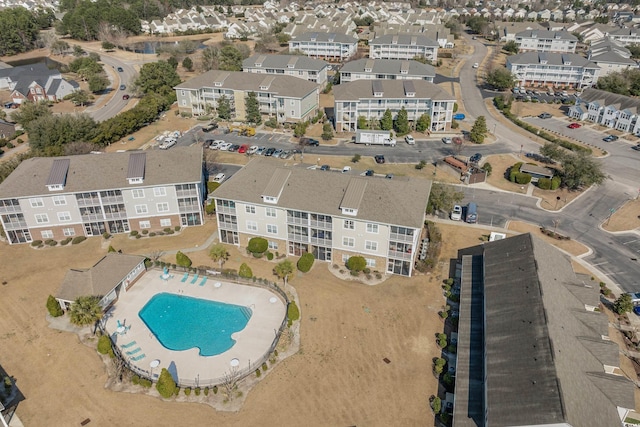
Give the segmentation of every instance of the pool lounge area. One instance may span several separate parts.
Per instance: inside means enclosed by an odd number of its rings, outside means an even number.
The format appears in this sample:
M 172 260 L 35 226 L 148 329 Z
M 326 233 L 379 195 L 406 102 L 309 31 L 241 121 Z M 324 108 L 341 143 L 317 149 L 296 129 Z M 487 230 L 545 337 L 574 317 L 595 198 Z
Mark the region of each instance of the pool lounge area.
M 125 359 L 140 372 L 156 379 L 163 368 L 167 368 L 182 386 L 202 387 L 219 384 L 224 376 L 235 368 L 240 375 L 256 370 L 267 355 L 286 314 L 286 303 L 278 294 L 266 288 L 234 283 L 210 277 L 206 280 L 192 273 L 187 276 L 179 273 L 168 278 L 158 274 L 158 270 L 148 270 L 134 285 L 121 295 L 116 303 L 106 314 L 104 326 Z M 196 332 L 192 334 L 192 330 L 202 330 L 215 335 L 223 334 L 222 343 L 204 343 L 202 353 L 214 355 L 202 356 L 200 348 L 193 347 L 186 350 L 170 350 L 163 345 L 158 336 L 167 343 L 175 342 L 167 339 L 178 339 L 178 347 L 196 345 L 203 334 Z M 140 317 L 141 310 L 153 301 L 163 304 L 146 313 L 145 320 Z M 178 313 L 178 317 L 170 318 L 166 310 L 176 309 L 186 303 Z M 240 312 L 229 320 L 223 310 Z M 222 310 L 221 319 L 215 319 L 218 308 Z M 154 333 L 147 324 L 150 320 Z M 181 330 L 185 336 L 179 337 Z M 202 322 L 212 327 L 203 326 Z M 229 342 L 229 337 L 236 342 Z M 175 337 L 167 336 L 166 332 Z

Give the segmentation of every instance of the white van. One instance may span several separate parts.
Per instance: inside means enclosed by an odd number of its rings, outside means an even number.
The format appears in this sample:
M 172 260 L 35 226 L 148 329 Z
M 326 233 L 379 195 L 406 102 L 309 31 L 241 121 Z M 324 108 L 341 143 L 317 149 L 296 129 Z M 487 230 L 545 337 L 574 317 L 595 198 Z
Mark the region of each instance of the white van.
M 163 149 L 164 150 L 168 149 L 177 144 L 177 140 L 172 138 L 166 138 L 162 144 L 160 144 L 159 149 Z
M 225 179 L 226 177 L 224 173 L 219 173 L 213 178 L 213 182 L 222 183 Z

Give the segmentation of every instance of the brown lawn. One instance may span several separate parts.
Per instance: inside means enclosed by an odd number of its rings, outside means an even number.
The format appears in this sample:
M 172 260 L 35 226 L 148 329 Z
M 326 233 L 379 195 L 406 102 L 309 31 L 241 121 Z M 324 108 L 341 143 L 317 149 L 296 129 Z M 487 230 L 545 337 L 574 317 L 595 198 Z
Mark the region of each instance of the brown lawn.
M 558 240 L 541 233 L 538 225 L 527 223 L 520 221 L 509 221 L 507 229 L 512 230 L 518 234 L 529 232 L 536 237 L 561 249 L 573 256 L 579 256 L 587 253 L 589 249 L 579 242 L 572 240 Z
M 624 231 L 630 231 L 640 227 L 640 198 L 636 198 L 628 201 L 619 209 L 606 221 L 604 222 L 602 226 L 605 230 L 613 232 Z

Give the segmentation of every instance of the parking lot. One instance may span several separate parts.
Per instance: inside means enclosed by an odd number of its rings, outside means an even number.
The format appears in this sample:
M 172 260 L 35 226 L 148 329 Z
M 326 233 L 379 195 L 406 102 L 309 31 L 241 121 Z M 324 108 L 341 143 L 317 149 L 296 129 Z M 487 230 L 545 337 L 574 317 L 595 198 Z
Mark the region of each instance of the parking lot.
M 526 90 L 523 94 L 522 91 L 515 92 L 514 88 L 513 97 L 518 101 L 524 101 L 524 100 L 543 103 L 559 103 L 568 104 L 575 103 L 577 96 L 575 93 L 569 93 L 563 94 L 562 91 L 555 91 L 553 95 L 549 95 L 548 90 L 538 90 L 534 89 Z

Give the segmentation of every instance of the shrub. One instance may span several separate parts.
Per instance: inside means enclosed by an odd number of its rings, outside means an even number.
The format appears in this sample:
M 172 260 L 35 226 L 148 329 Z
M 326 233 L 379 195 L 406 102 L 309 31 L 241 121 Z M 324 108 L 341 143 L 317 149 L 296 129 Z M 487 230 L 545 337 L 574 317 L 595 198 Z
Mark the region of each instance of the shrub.
M 361 156 L 360 154 L 356 154 L 352 157 L 351 162 L 353 163 L 357 163 L 361 160 Z
M 366 261 L 364 257 L 360 256 L 352 256 L 347 260 L 346 265 L 347 268 L 352 271 L 359 272 L 366 268 Z
M 73 245 L 78 244 L 86 240 L 86 237 L 84 236 L 77 236 L 72 239 L 72 243 Z
M 266 362 L 264 362 L 261 367 L 262 369 L 262 371 L 266 372 L 268 368 L 268 366 Z
M 274 256 L 274 254 L 270 252 L 267 252 L 266 256 L 269 261 L 273 260 Z
M 449 315 L 447 311 L 441 311 L 439 314 L 442 319 L 447 319 Z
M 523 164 L 523 162 L 519 162 L 515 164 L 509 169 L 509 179 L 511 182 L 515 182 L 515 177 L 518 172 L 519 174 L 519 170 L 520 168 Z
M 140 379 L 140 385 L 146 388 L 150 388 L 152 385 L 152 381 L 148 379 Z
M 209 387 L 205 387 L 204 390 L 204 395 L 207 396 L 209 395 Z
M 217 394 L 218 392 L 218 386 L 216 385 L 215 387 L 214 385 L 212 389 L 214 394 Z
M 167 398 L 172 396 L 176 390 L 177 386 L 173 378 L 169 372 L 166 368 L 162 368 L 162 370 L 157 383 L 156 388 L 162 397 Z
M 191 394 L 191 389 L 192 388 L 188 387 L 184 389 L 184 393 L 187 397 L 188 396 Z
M 180 387 L 178 386 L 176 386 L 174 393 L 175 396 L 178 396 L 180 392 Z
M 440 374 L 443 372 L 445 364 L 446 364 L 446 360 L 442 358 L 438 358 L 434 361 L 434 365 L 433 369 L 435 373 L 439 375 Z
M 195 391 L 195 395 L 198 396 L 201 394 L 201 390 L 200 387 L 196 387 L 194 391 Z
M 238 274 L 240 277 L 245 278 L 249 278 L 253 277 L 252 271 L 250 267 L 245 263 L 242 263 L 239 269 Z
M 366 267 L 363 269 L 363 273 L 368 275 L 368 273 L 369 275 L 371 271 L 370 268 Z
M 108 253 L 117 252 L 115 248 L 111 245 L 109 245 L 108 249 Z
M 181 226 L 178 225 L 174 227 L 174 231 L 177 232 L 179 232 L 181 230 Z
M 551 180 L 551 190 L 555 190 L 559 188 L 561 184 L 561 178 L 558 176 L 554 176 Z
M 70 243 L 72 239 L 71 237 L 68 237 L 66 238 L 59 243 L 63 246 L 65 246 Z
M 130 233 L 130 236 L 134 237 L 138 235 L 140 233 L 136 230 L 132 230 Z
M 248 251 L 254 254 L 262 254 L 268 250 L 268 242 L 266 239 L 259 237 L 254 237 L 249 240 L 247 248 Z
M 295 301 L 290 301 L 288 306 L 287 308 L 287 312 L 288 326 L 290 327 L 293 323 L 295 321 L 299 320 L 300 316 L 300 313 Z
M 189 267 L 193 264 L 192 263 L 191 259 L 186 255 L 180 251 L 179 250 L 176 254 L 176 263 L 178 266 L 185 267 Z
M 540 189 L 545 190 L 549 190 L 551 187 L 551 179 L 547 178 L 539 178 L 538 182 L 537 184 Z
M 260 369 L 256 369 L 255 372 L 255 374 L 257 378 L 261 377 L 261 373 Z
M 149 237 L 153 237 L 157 235 L 156 234 L 155 232 L 150 232 L 149 235 Z
M 102 235 L 104 239 L 108 239 L 112 237 L 111 236 L 108 232 L 104 232 Z
M 313 254 L 311 253 L 304 253 L 299 259 L 297 263 L 297 267 L 300 272 L 306 273 L 310 270 L 313 265 L 315 259 Z
M 491 176 L 492 172 L 492 165 L 488 162 L 486 162 L 486 163 L 482 165 L 481 169 L 485 171 L 487 175 L 487 176 Z
M 37 247 L 42 245 L 43 244 L 42 240 L 34 240 L 31 242 L 31 246 Z
M 166 233 L 171 233 L 174 231 L 169 227 L 167 227 L 162 230 Z
M 437 343 L 440 348 L 443 348 L 447 346 L 447 335 L 442 333 L 441 333 L 437 335 Z
M 149 234 L 149 230 L 147 229 L 143 229 L 141 233 L 144 235 L 145 235 Z
M 111 347 L 111 343 L 108 336 L 107 335 L 103 335 L 99 337 L 97 346 L 97 350 L 99 353 L 104 355 L 109 353 L 112 349 Z
M 137 375 L 133 375 L 131 379 L 131 380 L 134 385 L 138 385 L 140 382 L 140 377 Z
M 49 313 L 52 317 L 59 317 L 63 315 L 64 313 L 57 300 L 51 295 L 50 294 L 47 300 L 46 307 Z
M 431 406 L 435 414 L 439 414 L 441 411 L 441 400 L 440 398 L 436 396 L 431 403 Z
M 532 176 L 531 175 L 526 173 L 519 172 L 515 174 L 515 182 L 522 185 L 525 184 L 529 184 L 532 178 Z

